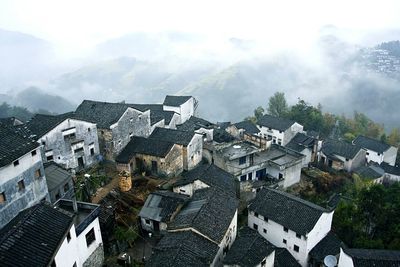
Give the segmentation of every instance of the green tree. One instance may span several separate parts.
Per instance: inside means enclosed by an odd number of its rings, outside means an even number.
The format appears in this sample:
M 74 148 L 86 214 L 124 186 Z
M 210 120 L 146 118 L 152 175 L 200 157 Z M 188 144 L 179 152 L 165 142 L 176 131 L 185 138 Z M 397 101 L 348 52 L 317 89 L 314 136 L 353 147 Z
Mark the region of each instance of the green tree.
M 274 95 L 269 98 L 268 107 L 267 109 L 268 113 L 269 114 L 273 116 L 281 117 L 286 115 L 288 111 L 288 105 L 285 96 L 286 95 L 282 92 L 276 92 Z
M 297 104 L 291 107 L 290 111 L 288 113 L 287 117 L 303 125 L 306 130 L 311 130 L 319 132 L 323 131 L 324 125 L 324 118 L 321 110 L 322 108 L 320 104 L 316 107 L 313 106 L 301 99 L 299 99 Z
M 260 106 L 258 106 L 254 111 L 254 116 L 257 122 L 264 114 L 264 112 L 265 110 Z
M 399 128 L 393 128 L 390 133 L 388 137 L 388 140 L 387 140 L 390 145 L 397 146 L 400 144 L 400 132 Z

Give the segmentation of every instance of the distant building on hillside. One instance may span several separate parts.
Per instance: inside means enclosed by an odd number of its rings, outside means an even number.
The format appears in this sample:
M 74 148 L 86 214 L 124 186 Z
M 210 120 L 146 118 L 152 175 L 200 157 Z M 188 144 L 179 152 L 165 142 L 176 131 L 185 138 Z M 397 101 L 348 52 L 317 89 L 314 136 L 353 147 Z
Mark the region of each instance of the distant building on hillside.
M 355 139 L 353 140 L 353 144 L 357 145 L 361 147 L 366 150 L 366 158 L 368 162 L 372 161 L 380 164 L 384 162 L 392 166 L 394 166 L 396 162 L 397 152 L 398 148 L 395 147 L 374 139 L 360 135 Z

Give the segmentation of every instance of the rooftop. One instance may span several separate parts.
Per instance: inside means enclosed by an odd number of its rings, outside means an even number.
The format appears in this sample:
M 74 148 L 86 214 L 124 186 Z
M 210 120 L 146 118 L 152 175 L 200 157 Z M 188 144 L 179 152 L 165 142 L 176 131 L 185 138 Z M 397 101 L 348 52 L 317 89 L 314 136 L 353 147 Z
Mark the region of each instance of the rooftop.
M 73 220 L 71 216 L 59 210 L 54 208 L 48 204 L 40 203 L 21 212 L 0 231 L 0 261 L 2 266 L 8 266 L 12 267 L 19 266 L 23 267 L 30 266 L 49 266 L 62 241 L 63 241 L 72 224 Z
M 328 213 L 329 211 L 321 207 L 285 192 L 269 188 L 262 188 L 257 194 L 255 198 L 248 207 L 249 211 L 255 212 L 279 224 L 292 230 L 301 235 L 306 236 L 313 228 L 323 213 Z
M 158 140 L 186 146 L 189 145 L 195 134 L 196 133 L 190 132 L 177 130 L 164 128 L 156 127 L 156 128 L 149 137 L 149 139 L 154 139 Z
M 177 96 L 167 95 L 164 100 L 163 105 L 167 106 L 171 106 L 178 107 L 188 101 L 193 96 Z
M 354 139 L 353 143 L 360 146 L 361 147 L 370 150 L 380 153 L 382 153 L 389 149 L 391 146 L 387 144 L 382 142 L 365 136 L 360 135 L 355 139 Z
M 162 140 L 133 136 L 130 141 L 120 153 L 116 158 L 116 162 L 123 163 L 128 163 L 132 159 L 135 154 L 142 154 L 154 156 L 159 157 L 165 157 L 171 150 L 174 144 L 170 142 L 167 142 Z
M 49 191 L 56 189 L 61 185 L 63 185 L 68 181 L 72 180 L 72 175 L 66 170 L 62 167 L 56 163 L 51 161 L 52 162 L 45 163 L 44 166 L 46 180 Z
M 246 133 L 253 134 L 258 134 L 260 131 L 256 125 L 250 121 L 245 121 L 247 120 L 240 122 L 234 124 L 237 129 L 244 129 Z
M 70 113 L 66 113 L 58 115 L 49 115 L 37 114 L 26 123 L 23 127 L 25 128 L 38 138 L 42 137 L 43 136 L 53 129 L 58 125 L 64 121 L 69 118 L 75 118 L 75 114 L 72 112 L 68 112 Z
M 222 154 L 223 156 L 229 160 L 233 160 L 247 155 L 253 154 L 262 150 L 251 143 L 244 141 L 240 141 L 242 142 L 238 142 L 221 145 L 221 146 L 217 148 L 218 152 Z
M 210 122 L 201 118 L 195 117 L 196 116 L 191 116 L 189 120 L 185 121 L 183 124 L 177 125 L 177 129 L 179 130 L 186 131 L 193 131 L 198 130 L 201 128 L 210 129 L 214 128 L 212 127 L 215 125 Z
M 284 248 L 277 248 L 275 251 L 275 256 L 274 267 L 301 267 L 301 266 L 288 250 Z
M 344 246 L 344 244 L 334 233 L 330 232 L 310 251 L 309 255 L 318 262 L 323 262 L 325 257 L 329 255 L 331 255 L 335 256 L 339 254 L 340 254 L 340 248 Z
M 371 165 L 369 166 L 361 166 L 355 170 L 355 173 L 362 177 L 362 178 L 375 179 L 382 177 L 385 173 L 385 171 L 381 168 L 379 166 Z
M 264 258 L 268 256 L 275 250 L 275 246 L 268 242 L 266 239 L 259 235 L 257 231 L 252 229 L 248 227 L 244 227 L 238 231 L 238 234 L 235 241 L 226 255 L 224 259 L 223 263 L 227 265 L 242 266 L 258 266 Z
M 306 135 L 307 134 L 301 133 L 297 133 L 286 146 L 287 147 L 298 152 L 300 152 L 304 150 L 306 148 L 311 148 L 314 146 L 315 140 L 314 138 Z
M 259 119 L 257 123 L 258 125 L 281 131 L 285 131 L 295 123 L 294 121 L 284 118 L 276 117 L 269 115 L 265 115 Z
M 361 267 L 373 266 L 377 267 L 384 266 L 400 266 L 400 251 L 386 250 L 364 249 L 344 249 L 344 251 L 347 255 L 351 256 L 353 260 L 354 266 Z
M 385 162 L 382 162 L 380 166 L 385 172 L 386 173 L 394 175 L 400 176 L 400 167 L 398 166 L 392 166 Z
M 330 157 L 341 156 L 345 158 L 352 159 L 353 159 L 362 148 L 360 146 L 352 144 L 342 141 L 334 140 L 330 139 L 325 141 L 322 146 L 322 151 L 326 156 Z

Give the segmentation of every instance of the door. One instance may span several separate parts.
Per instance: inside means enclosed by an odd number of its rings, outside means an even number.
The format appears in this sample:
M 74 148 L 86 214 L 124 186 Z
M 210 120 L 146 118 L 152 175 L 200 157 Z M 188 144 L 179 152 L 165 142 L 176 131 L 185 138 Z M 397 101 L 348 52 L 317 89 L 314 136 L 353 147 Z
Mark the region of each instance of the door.
M 158 170 L 157 161 L 152 161 L 151 164 L 152 162 L 151 169 L 152 173 L 155 174 L 159 171 Z
M 157 221 L 153 221 L 153 228 L 155 232 L 159 232 L 160 228 L 159 230 L 159 222 Z
M 84 162 L 83 157 L 78 157 L 78 167 L 79 169 L 83 169 L 84 167 Z

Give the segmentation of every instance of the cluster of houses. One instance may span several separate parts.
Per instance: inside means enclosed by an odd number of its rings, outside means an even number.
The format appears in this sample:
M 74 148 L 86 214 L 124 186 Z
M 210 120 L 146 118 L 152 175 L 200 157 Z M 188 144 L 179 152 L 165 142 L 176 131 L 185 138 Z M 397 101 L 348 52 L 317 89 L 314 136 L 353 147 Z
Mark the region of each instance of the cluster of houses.
M 85 100 L 72 112 L 59 115 L 36 115 L 26 123 L 11 119 L 0 120 L 0 262 L 6 266 L 36 265 L 41 266 L 101 266 L 104 259 L 100 205 L 75 201 L 73 176 L 102 160 L 114 161 L 118 170 L 163 178 L 177 177 L 170 190 L 157 191 L 150 194 L 139 213 L 141 229 L 162 236 L 145 265 L 153 266 L 321 266 L 327 256 L 339 257 L 339 266 L 345 266 L 359 258 L 373 261 L 384 252 L 347 249 L 330 230 L 334 211 L 322 208 L 279 190 L 287 188 L 299 182 L 302 168 L 315 161 L 334 169 L 370 175 L 380 183 L 385 179 L 400 180 L 400 169 L 395 165 L 397 148 L 360 135 L 351 143 L 334 140 L 321 141 L 316 134 L 305 132 L 301 124 L 286 119 L 265 115 L 256 124 L 246 121 L 232 124 L 228 122 L 214 124 L 196 116 L 198 101 L 192 96 L 166 96 L 162 104 L 141 104 L 111 103 Z M 252 194 L 248 201 L 247 227 L 238 230 L 239 203 L 242 193 L 249 188 Z M 400 262 L 399 253 L 392 253 L 391 259 Z

